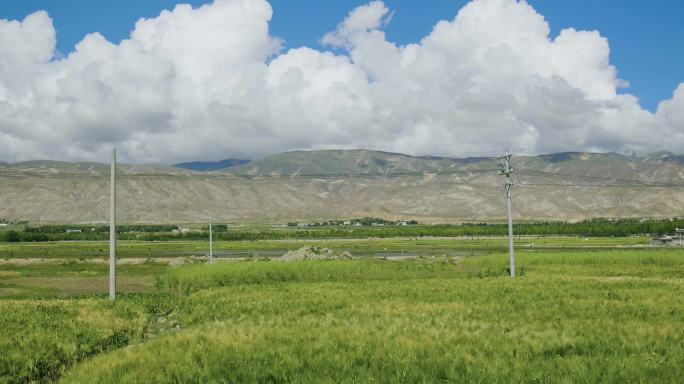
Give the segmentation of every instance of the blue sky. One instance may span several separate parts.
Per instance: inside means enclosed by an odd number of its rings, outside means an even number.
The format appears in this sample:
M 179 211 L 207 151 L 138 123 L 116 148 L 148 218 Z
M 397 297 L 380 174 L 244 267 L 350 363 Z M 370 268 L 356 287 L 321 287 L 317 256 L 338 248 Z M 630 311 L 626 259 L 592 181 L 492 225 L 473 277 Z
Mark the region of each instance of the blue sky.
M 684 24 L 680 19 L 684 12 L 684 2 L 672 0 L 647 1 L 635 0 L 605 1 L 585 0 L 562 1 L 551 0 L 529 0 L 531 4 L 549 20 L 554 37 L 562 28 L 597 29 L 608 38 L 611 46 L 611 62 L 617 67 L 620 77 L 631 84 L 625 91 L 639 97 L 642 106 L 653 111 L 661 100 L 670 98 L 676 85 L 684 80 Z M 127 37 L 137 18 L 157 16 L 162 9 L 170 9 L 177 3 L 190 3 L 198 5 L 208 2 L 203 0 L 180 1 L 172 0 L 126 0 L 108 1 L 74 0 L 57 1 L 51 0 L 1 0 L 0 5 L 0 19 L 20 19 L 31 12 L 41 9 L 47 10 L 53 19 L 58 35 L 58 50 L 66 54 L 72 51 L 75 44 L 88 32 L 98 31 L 115 43 Z M 308 46 L 321 49 L 318 41 L 324 33 L 333 29 L 350 10 L 367 1 L 271 0 L 274 15 L 271 25 L 271 33 L 286 40 L 286 48 Z M 426 7 L 426 2 L 411 0 L 387 0 L 386 5 L 395 11 L 394 19 L 386 29 L 389 40 L 402 44 L 416 41 L 427 34 L 439 19 L 452 19 L 465 0 L 431 0 Z

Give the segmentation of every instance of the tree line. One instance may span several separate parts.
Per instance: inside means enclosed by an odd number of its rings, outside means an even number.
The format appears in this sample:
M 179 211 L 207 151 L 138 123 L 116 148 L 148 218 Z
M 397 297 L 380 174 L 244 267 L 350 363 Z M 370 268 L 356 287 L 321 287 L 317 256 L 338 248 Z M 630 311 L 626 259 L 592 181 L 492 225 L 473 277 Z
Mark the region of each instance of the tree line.
M 265 229 L 261 228 L 235 229 L 219 223 L 213 236 L 217 240 L 231 241 L 310 238 L 359 238 L 376 237 L 380 238 L 399 237 L 456 237 L 505 236 L 508 232 L 507 224 L 477 223 L 466 223 L 451 225 L 422 225 L 371 227 L 328 226 L 301 228 Z M 562 222 L 540 222 L 515 224 L 514 231 L 516 235 L 559 235 L 593 237 L 622 237 L 636 235 L 672 234 L 676 228 L 684 228 L 684 219 L 654 219 L 650 220 L 628 219 L 615 220 L 607 219 L 593 219 L 574 223 Z M 109 236 L 109 228 L 105 226 L 86 226 L 50 225 L 51 226 L 30 227 L 19 230 L 10 230 L 0 231 L 0 242 L 30 242 L 80 240 L 84 241 L 107 240 Z M 118 238 L 122 240 L 154 241 L 197 240 L 207 239 L 209 233 L 205 230 L 182 232 L 178 231 L 179 227 L 175 225 L 122 225 L 117 227 Z

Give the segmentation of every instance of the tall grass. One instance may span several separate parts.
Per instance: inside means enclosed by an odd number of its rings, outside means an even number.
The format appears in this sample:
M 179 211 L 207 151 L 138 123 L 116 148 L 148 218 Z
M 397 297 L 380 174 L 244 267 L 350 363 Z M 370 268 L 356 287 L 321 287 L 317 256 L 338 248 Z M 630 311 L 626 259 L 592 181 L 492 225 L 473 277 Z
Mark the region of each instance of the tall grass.
M 248 261 L 224 263 L 209 266 L 205 265 L 194 265 L 173 270 L 157 278 L 157 287 L 162 290 L 184 293 L 188 293 L 207 288 L 249 284 L 263 284 L 292 282 L 357 281 L 398 279 L 412 279 L 430 277 L 455 277 L 460 276 L 458 267 L 444 259 L 407 260 L 403 262 L 367 259 L 369 260 L 354 260 L 304 261 L 291 263 L 270 261 Z
M 454 382 L 474 383 L 533 382 L 641 382 L 678 383 L 684 375 L 684 274 L 676 268 L 674 278 L 670 271 L 681 264 L 675 254 L 655 253 L 652 260 L 639 254 L 600 253 L 576 258 L 554 255 L 520 254 L 520 263 L 528 263 L 528 272 L 514 281 L 502 274 L 480 278 L 442 261 L 382 262 L 313 262 L 296 263 L 256 262 L 182 268 L 161 279 L 160 286 L 190 292 L 185 303 L 173 310 L 182 330 L 143 344 L 106 354 L 79 365 L 66 376 L 65 382 L 133 383 L 138 382 L 265 382 L 288 383 L 315 382 Z M 669 279 L 611 279 L 594 275 L 597 264 L 617 273 L 630 266 L 651 268 Z M 507 259 L 496 256 L 463 260 L 471 266 L 501 265 Z M 557 273 L 558 268 L 566 268 L 566 275 Z
M 516 266 L 521 274 L 528 272 L 538 271 L 546 275 L 561 275 L 578 277 L 591 275 L 600 276 L 609 276 L 674 277 L 684 275 L 684 250 L 670 249 L 619 250 L 570 252 L 538 252 L 524 251 L 516 253 Z M 463 270 L 472 276 L 496 276 L 508 274 L 509 259 L 507 254 L 463 258 L 460 264 Z
M 405 261 L 370 260 L 293 262 L 253 261 L 187 266 L 167 271 L 157 282 L 158 293 L 124 296 L 113 305 L 104 298 L 61 300 L 0 300 L 0 383 L 61 380 L 68 383 L 270 382 L 274 383 L 331 382 L 454 382 L 475 383 L 542 382 L 546 383 L 589 382 L 615 383 L 636 382 L 679 383 L 684 375 L 684 259 L 682 252 L 648 250 L 583 253 L 552 253 L 520 252 L 517 259 L 523 275 L 514 280 L 506 276 L 507 256 L 497 255 L 465 258 L 456 264 L 440 258 Z
M 78 301 L 66 300 L 0 300 L 0 383 L 16 383 L 45 382 L 57 379 L 73 364 L 91 356 L 126 345 L 133 341 L 140 340 L 144 320 L 139 310 L 128 305 L 116 305 L 98 300 L 83 299 Z

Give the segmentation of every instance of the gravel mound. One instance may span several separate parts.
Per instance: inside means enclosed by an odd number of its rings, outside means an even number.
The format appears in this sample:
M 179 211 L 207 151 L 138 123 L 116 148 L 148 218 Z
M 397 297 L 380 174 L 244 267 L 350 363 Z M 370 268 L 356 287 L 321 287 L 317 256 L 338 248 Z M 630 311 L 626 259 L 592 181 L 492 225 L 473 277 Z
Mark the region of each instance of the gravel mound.
M 343 259 L 351 259 L 352 255 L 349 251 L 345 251 L 340 254 L 336 254 L 332 249 L 325 247 L 309 246 L 305 246 L 300 249 L 288 252 L 281 257 L 282 262 L 283 261 L 318 260 Z

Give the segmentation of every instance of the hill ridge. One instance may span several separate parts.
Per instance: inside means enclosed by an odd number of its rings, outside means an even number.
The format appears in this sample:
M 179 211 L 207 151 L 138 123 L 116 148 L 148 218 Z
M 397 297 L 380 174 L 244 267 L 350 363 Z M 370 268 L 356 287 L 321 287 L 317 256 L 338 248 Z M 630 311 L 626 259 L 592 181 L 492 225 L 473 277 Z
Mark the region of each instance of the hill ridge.
M 465 220 L 497 220 L 505 217 L 505 203 L 496 158 L 478 158 L 422 157 L 378 151 L 317 150 L 281 153 L 228 168 L 209 171 L 197 171 L 163 165 L 120 164 L 119 174 L 137 177 L 122 177 L 117 188 L 121 222 L 201 222 L 210 214 L 218 221 L 282 221 L 362 217 L 367 216 L 413 219 L 423 222 L 439 222 Z M 513 165 L 518 172 L 514 189 L 514 219 L 573 220 L 594 217 L 684 217 L 684 169 L 684 164 L 679 156 L 668 154 L 637 157 L 606 153 L 567 153 L 530 156 L 514 156 Z M 0 219 L 52 222 L 105 222 L 108 216 L 109 164 L 35 161 L 15 164 L 0 164 L 0 198 Z M 625 180 L 661 185 L 657 188 L 640 185 L 623 185 Z M 323 175 L 358 175 L 353 178 L 324 178 Z M 55 175 L 49 178 L 39 177 L 32 172 Z M 290 177 L 307 174 L 321 177 Z M 96 175 L 78 178 L 67 175 Z M 486 168 L 493 172 L 475 172 Z

